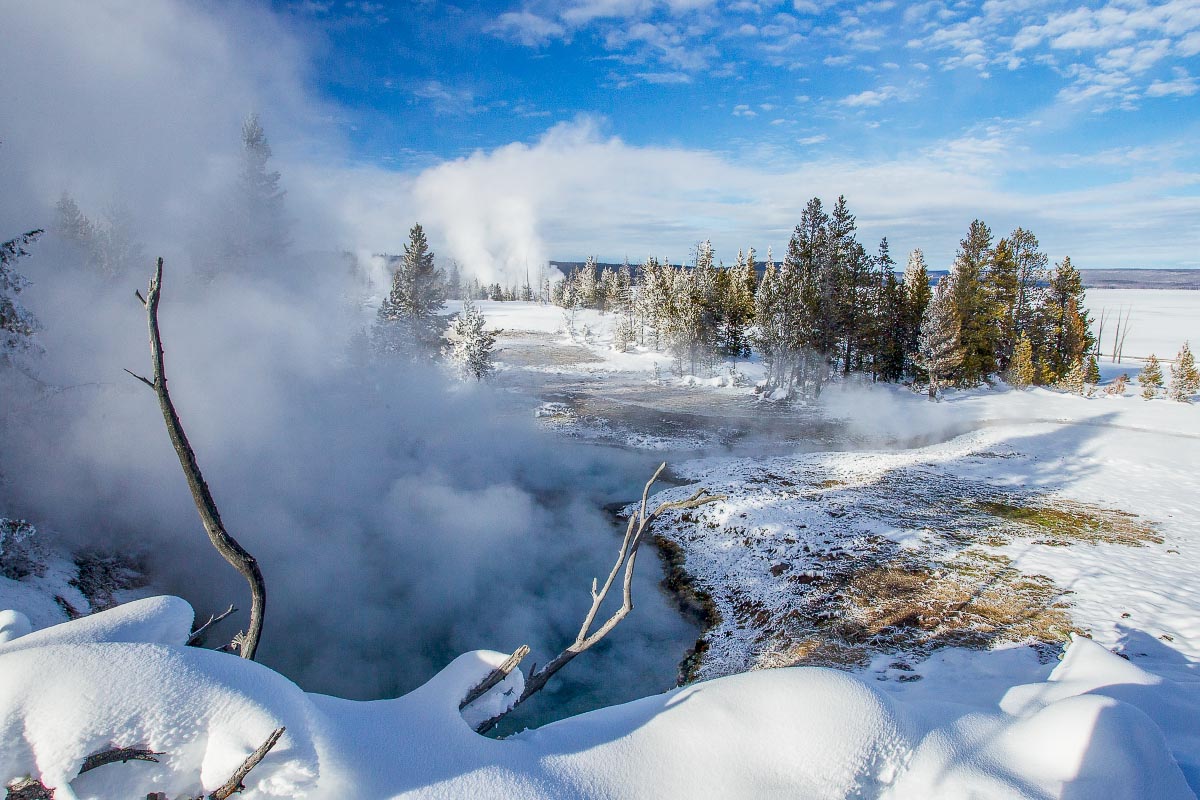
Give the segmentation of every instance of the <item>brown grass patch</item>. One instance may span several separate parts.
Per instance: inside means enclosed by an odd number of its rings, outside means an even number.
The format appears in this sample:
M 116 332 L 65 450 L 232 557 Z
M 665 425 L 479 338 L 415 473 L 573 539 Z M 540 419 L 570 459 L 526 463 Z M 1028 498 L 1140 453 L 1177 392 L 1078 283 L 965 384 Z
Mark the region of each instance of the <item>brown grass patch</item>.
M 993 500 L 977 502 L 978 507 L 988 514 L 1005 521 L 1034 529 L 1047 545 L 1064 545 L 1080 542 L 1119 544 L 1129 546 L 1142 546 L 1147 543 L 1162 544 L 1164 539 L 1156 533 L 1154 525 L 1130 513 L 1069 501 L 1059 500 L 1047 505 L 1019 505 Z
M 1021 574 L 1005 557 L 968 550 L 948 561 L 933 563 L 908 562 L 898 556 L 872 566 L 848 565 L 843 575 L 822 582 L 824 602 L 833 602 L 821 620 L 811 618 L 789 631 L 775 631 L 773 641 L 756 663 L 758 667 L 805 665 L 851 668 L 865 665 L 875 653 L 903 651 L 921 656 L 941 647 L 954 646 L 984 649 L 1002 642 L 1028 642 L 1048 651 L 1074 628 L 1058 589 L 1046 576 Z

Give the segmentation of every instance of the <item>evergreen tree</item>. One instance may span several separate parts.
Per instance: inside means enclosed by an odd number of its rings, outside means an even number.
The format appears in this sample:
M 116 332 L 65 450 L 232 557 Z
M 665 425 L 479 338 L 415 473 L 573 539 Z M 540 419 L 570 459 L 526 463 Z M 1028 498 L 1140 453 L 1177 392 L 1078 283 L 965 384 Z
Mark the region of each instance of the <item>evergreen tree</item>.
M 96 229 L 95 265 L 100 274 L 110 278 L 123 275 L 131 269 L 143 265 L 147 260 L 143 247 L 135 232 L 132 213 L 127 206 L 113 201 L 107 210 L 105 216 L 105 225 Z
M 1049 280 L 1047 255 L 1040 252 L 1038 239 L 1033 233 L 1018 227 L 1009 235 L 1008 242 L 1015 269 L 1015 300 L 1010 310 L 1011 316 L 1008 325 L 1015 334 L 1025 333 L 1029 336 L 1035 355 L 1044 348 L 1037 325 L 1037 312 L 1043 301 L 1044 286 Z
M 865 337 L 871 360 L 871 369 L 875 380 L 898 380 L 903 371 L 903 336 L 901 331 L 903 314 L 902 295 L 894 271 L 895 262 L 890 255 L 890 247 L 885 236 L 880 242 L 874 261 L 875 270 L 874 285 L 866 295 L 868 305 L 865 328 Z
M 376 327 L 380 350 L 385 353 L 430 354 L 435 353 L 444 328 L 444 320 L 436 313 L 444 307 L 445 293 L 443 274 L 434 264 L 434 255 L 430 250 L 422 227 L 418 222 L 410 231 L 410 242 L 404 246 L 404 254 L 394 269 L 391 289 L 378 310 Z
M 1008 372 L 1018 335 L 1017 316 L 1018 270 L 1013 251 L 1008 239 L 1002 238 L 997 243 L 992 254 L 990 275 L 987 285 L 990 292 L 991 306 L 994 317 L 995 355 L 998 369 L 1003 373 Z
M 285 193 L 279 186 L 280 172 L 268 169 L 272 151 L 257 114 L 252 113 L 243 121 L 241 164 L 237 182 L 220 234 L 222 238 L 220 255 L 229 263 L 246 267 L 252 259 L 282 254 L 289 245 L 288 225 L 283 204 Z
M 902 322 L 903 350 L 906 355 L 905 373 L 915 377 L 916 367 L 912 360 L 912 354 L 916 353 L 918 348 L 917 342 L 923 317 L 932 295 L 927 268 L 923 253 L 920 249 L 915 249 L 909 254 L 903 279 L 903 318 Z
M 456 317 L 452 327 L 453 339 L 449 354 L 451 360 L 464 378 L 470 377 L 481 380 L 491 375 L 494 370 L 492 350 L 495 343 L 495 334 L 485 329 L 485 318 L 469 297 L 463 300 L 463 309 Z
M 905 351 L 907 314 L 904 287 L 897 281 L 894 271 L 888 270 L 884 275 L 884 281 L 878 304 L 877 352 L 875 369 L 878 379 L 895 383 L 903 379 L 907 366 L 907 355 Z
M 447 300 L 458 300 L 463 299 L 462 275 L 457 261 L 452 259 L 450 262 L 445 284 L 445 296 Z
M 769 247 L 764 274 L 757 287 L 755 298 L 755 327 L 754 342 L 767 369 L 766 386 L 768 394 L 783 384 L 791 370 L 787 362 L 787 332 L 785 328 L 786 317 L 783 310 L 779 276 L 773 258 L 772 252 Z
M 1092 386 L 1098 385 L 1102 379 L 1097 357 L 1094 353 L 1090 353 L 1086 356 L 1085 363 L 1085 379 L 1086 383 Z
M 0 367 L 12 366 L 21 353 L 29 351 L 32 346 L 32 338 L 39 327 L 37 320 L 19 301 L 18 294 L 29 285 L 29 281 L 16 270 L 15 264 L 22 257 L 28 255 L 26 247 L 36 241 L 43 231 L 39 229 L 0 243 Z
M 52 232 L 73 248 L 86 261 L 92 260 L 96 244 L 96 227 L 82 212 L 76 202 L 68 193 L 64 192 L 55 207 L 56 215 Z
M 1029 338 L 1025 333 L 1020 333 L 1017 338 L 1007 369 L 1007 382 L 1016 389 L 1027 389 L 1034 381 L 1034 372 L 1032 344 Z
M 1085 390 L 1085 368 L 1082 360 L 1080 359 L 1074 362 L 1061 379 L 1058 385 L 1064 391 L 1076 394 L 1083 394 Z
M 1197 369 L 1194 356 L 1190 349 L 1189 343 L 1185 342 L 1178 353 L 1175 362 L 1171 367 L 1171 379 L 1168 389 L 1168 393 L 1171 399 L 1182 402 L 1190 402 L 1193 395 L 1200 391 L 1200 373 Z
M 960 326 L 958 313 L 955 306 L 956 289 L 954 285 L 955 277 L 953 273 L 939 281 L 923 317 L 915 360 L 918 366 L 927 371 L 929 384 L 928 393 L 930 400 L 936 399 L 939 386 L 963 361 L 964 355 L 960 340 Z
M 954 291 L 953 303 L 960 327 L 960 341 L 963 355 L 958 370 L 959 383 L 966 386 L 975 386 L 987 379 L 996 369 L 993 320 L 993 301 L 989 297 L 985 284 L 992 255 L 992 234 L 987 225 L 978 219 L 971 223 L 967 236 L 961 241 L 952 271 Z
M 584 265 L 576 274 L 576 299 L 579 305 L 584 308 L 591 308 L 596 306 L 598 293 L 597 264 L 594 256 L 589 256 Z
M 1141 394 L 1144 399 L 1149 400 L 1154 398 L 1163 385 L 1163 376 L 1160 363 L 1152 352 L 1148 357 L 1144 366 L 1138 377 L 1139 384 L 1143 387 Z
M 1057 265 L 1048 287 L 1043 308 L 1043 314 L 1046 343 L 1044 354 L 1044 361 L 1051 375 L 1058 379 L 1064 374 L 1091 349 L 1094 341 L 1089 329 L 1090 320 L 1084 307 L 1084 291 L 1081 274 L 1071 264 L 1070 258 L 1066 257 Z

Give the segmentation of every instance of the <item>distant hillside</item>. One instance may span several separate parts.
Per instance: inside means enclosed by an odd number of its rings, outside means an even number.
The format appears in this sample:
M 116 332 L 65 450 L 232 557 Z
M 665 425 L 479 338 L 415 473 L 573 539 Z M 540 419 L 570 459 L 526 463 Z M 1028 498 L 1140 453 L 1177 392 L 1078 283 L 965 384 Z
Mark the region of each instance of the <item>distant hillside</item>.
M 1177 289 L 1200 290 L 1200 269 L 1080 269 L 1085 288 L 1120 289 Z M 567 274 L 584 266 L 584 262 L 549 261 L 550 265 Z M 935 283 L 943 276 L 947 274 L 947 270 L 929 270 L 931 283 Z M 616 270 L 624 265 L 617 263 L 598 263 L 597 268 L 601 270 L 607 267 Z M 765 269 L 765 262 L 756 262 L 756 269 L 761 274 Z M 639 265 L 632 263 L 631 268 L 636 276 Z M 903 270 L 896 270 L 897 277 L 902 276 Z

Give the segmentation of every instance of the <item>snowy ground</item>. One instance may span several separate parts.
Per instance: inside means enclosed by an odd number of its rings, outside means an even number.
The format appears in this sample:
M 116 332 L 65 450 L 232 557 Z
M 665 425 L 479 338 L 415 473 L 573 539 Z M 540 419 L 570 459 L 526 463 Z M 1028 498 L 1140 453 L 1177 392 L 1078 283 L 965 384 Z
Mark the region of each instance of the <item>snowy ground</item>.
M 1194 349 L 1200 342 L 1200 290 L 1150 290 L 1090 289 L 1086 291 L 1087 304 L 1094 319 L 1093 330 L 1094 334 L 1101 314 L 1105 313 L 1107 317 L 1101 344 L 1101 352 L 1111 355 L 1113 351 L 1113 338 L 1117 329 L 1117 315 L 1128 316 L 1127 334 L 1124 345 L 1123 354 L 1134 359 L 1143 359 L 1152 353 L 1161 359 L 1173 359 L 1185 339 L 1190 340 Z M 1140 362 L 1135 360 L 1128 368 L 1134 370 L 1140 369 Z
M 711 627 L 690 666 L 698 682 L 672 692 L 577 716 L 497 742 L 474 735 L 456 705 L 501 654 L 466 653 L 419 690 L 397 699 L 362 703 L 305 694 L 279 674 L 228 655 L 183 647 L 192 613 L 180 600 L 148 599 L 34 634 L 20 614 L 0 615 L 0 742 L 0 780 L 38 775 L 62 797 L 194 796 L 220 784 L 273 727 L 288 727 L 278 746 L 248 778 L 246 797 L 652 797 L 959 798 L 963 797 L 1188 798 L 1200 790 L 1200 586 L 1194 568 L 1200 545 L 1200 407 L 1134 396 L 1075 398 L 1042 390 L 954 392 L 937 405 L 896 387 L 838 387 L 816 408 L 759 401 L 750 390 L 759 368 L 751 361 L 702 380 L 672 377 L 665 354 L 611 350 L 612 316 L 514 303 L 482 303 L 489 320 L 502 329 L 498 386 L 544 423 L 572 436 L 667 454 L 684 485 L 658 493 L 656 502 L 706 487 L 727 497 L 717 504 L 667 518 L 657 529 L 695 602 L 709 611 Z M 85 756 L 115 744 L 162 751 L 161 763 L 112 764 L 76 777 Z M 516 675 L 464 712 L 470 720 L 495 710 L 521 679 Z M 1187 338 L 1152 309 L 1142 324 L 1148 342 Z M 43 627 L 53 615 L 9 591 L 0 602 L 42 615 L 33 627 Z M 790 664 L 828 665 L 838 668 L 760 669 Z M 113 687 L 96 703 L 95 686 Z

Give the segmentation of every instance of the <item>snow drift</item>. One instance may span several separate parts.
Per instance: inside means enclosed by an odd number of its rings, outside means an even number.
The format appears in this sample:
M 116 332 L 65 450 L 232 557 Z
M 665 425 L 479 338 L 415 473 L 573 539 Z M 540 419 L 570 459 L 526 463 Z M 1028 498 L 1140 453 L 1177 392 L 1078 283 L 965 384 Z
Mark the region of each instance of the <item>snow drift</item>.
M 757 797 L 850 798 L 1087 796 L 1194 798 L 1167 740 L 1183 741 L 1200 702 L 1118 657 L 1091 641 L 1076 639 L 1046 683 L 1011 689 L 999 708 L 986 712 L 907 707 L 844 673 L 818 668 L 787 668 L 723 678 L 571 718 L 500 741 L 476 735 L 457 708 L 462 695 L 504 657 L 488 650 L 462 654 L 421 688 L 394 700 L 357 702 L 304 693 L 291 681 L 261 665 L 217 652 L 185 647 L 192 614 L 183 600 L 159 596 L 0 642 L 0 775 L 6 783 L 28 775 L 38 777 L 61 798 L 119 798 L 161 791 L 172 797 L 213 790 L 274 728 L 285 726 L 286 735 L 246 780 L 246 797 L 367 798 Z M 86 756 L 118 744 L 164 752 L 160 763 L 109 764 L 75 778 Z M 479 701 L 494 710 L 521 679 L 516 673 Z M 23 629 L 16 613 L 5 616 L 9 637 Z

